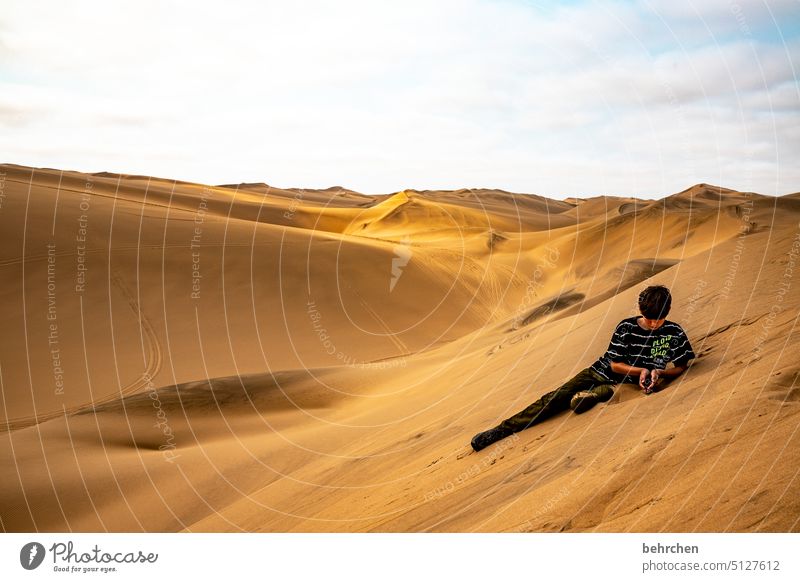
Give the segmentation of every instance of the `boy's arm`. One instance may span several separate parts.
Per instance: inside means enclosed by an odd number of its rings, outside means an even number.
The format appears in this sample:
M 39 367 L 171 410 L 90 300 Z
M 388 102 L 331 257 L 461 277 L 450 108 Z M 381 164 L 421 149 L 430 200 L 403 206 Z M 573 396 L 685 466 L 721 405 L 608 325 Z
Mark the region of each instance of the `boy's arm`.
M 653 385 L 661 377 L 666 377 L 668 378 L 677 377 L 687 369 L 688 365 L 675 365 L 674 367 L 666 369 L 655 369 L 651 370 L 641 367 L 632 366 L 622 362 L 615 362 L 611 361 L 610 366 L 613 372 L 620 374 L 634 376 L 639 375 L 639 386 L 645 389 L 644 380 L 650 374 Z
M 645 368 L 637 367 L 626 364 L 622 362 L 617 362 L 611 361 L 610 364 L 612 371 L 618 374 L 636 376 L 634 375 L 639 375 L 642 371 L 646 370 Z
M 673 367 L 664 369 L 655 369 L 651 371 L 652 384 L 649 389 L 652 393 L 652 386 L 656 385 L 662 377 L 670 381 L 674 378 L 680 375 L 688 368 L 688 364 L 676 365 L 673 361 Z M 647 393 L 648 389 L 643 387 Z M 646 373 L 642 375 L 646 378 Z
M 639 376 L 639 387 L 644 390 L 648 389 L 644 381 L 653 374 L 650 370 L 640 367 L 632 366 L 622 362 L 618 362 L 610 361 L 610 366 L 612 371 L 618 374 L 633 376 Z M 653 385 L 657 379 L 657 375 L 652 378 Z
M 659 377 L 676 377 L 678 376 L 688 369 L 688 365 L 675 365 L 674 367 L 661 370 L 659 370 Z

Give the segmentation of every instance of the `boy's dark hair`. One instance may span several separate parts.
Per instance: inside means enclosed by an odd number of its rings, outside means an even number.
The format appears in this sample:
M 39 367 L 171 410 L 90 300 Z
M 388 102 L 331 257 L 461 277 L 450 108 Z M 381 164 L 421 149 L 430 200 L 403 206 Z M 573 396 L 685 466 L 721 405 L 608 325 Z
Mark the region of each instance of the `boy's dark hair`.
M 640 293 L 638 301 L 640 311 L 643 316 L 649 319 L 665 319 L 671 308 L 671 295 L 669 289 L 662 285 L 657 285 L 653 286 L 649 286 Z

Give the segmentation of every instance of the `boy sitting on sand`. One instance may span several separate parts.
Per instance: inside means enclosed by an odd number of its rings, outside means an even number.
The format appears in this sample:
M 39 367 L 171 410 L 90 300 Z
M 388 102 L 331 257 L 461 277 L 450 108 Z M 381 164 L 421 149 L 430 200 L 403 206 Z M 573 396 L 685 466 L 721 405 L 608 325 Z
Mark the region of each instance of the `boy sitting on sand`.
M 599 402 L 608 401 L 613 395 L 613 385 L 621 383 L 637 383 L 649 395 L 662 377 L 676 377 L 686 370 L 689 362 L 695 355 L 684 331 L 679 325 L 666 319 L 671 307 L 671 295 L 666 287 L 658 285 L 648 287 L 640 293 L 638 302 L 641 316 L 624 319 L 615 328 L 607 352 L 589 367 L 581 371 L 570 380 L 556 390 L 546 394 L 523 410 L 507 419 L 495 427 L 476 435 L 470 443 L 476 452 L 497 441 L 540 422 L 567 408 L 579 414 L 587 411 Z M 674 362 L 674 367 L 666 369 L 667 362 Z

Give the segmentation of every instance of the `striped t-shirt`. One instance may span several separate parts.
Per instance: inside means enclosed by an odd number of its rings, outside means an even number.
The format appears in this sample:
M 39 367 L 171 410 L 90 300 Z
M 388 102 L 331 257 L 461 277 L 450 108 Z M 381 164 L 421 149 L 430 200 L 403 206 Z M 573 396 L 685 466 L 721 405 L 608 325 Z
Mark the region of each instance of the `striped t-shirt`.
M 656 330 L 646 330 L 637 323 L 638 316 L 622 320 L 614 330 L 607 352 L 589 367 L 605 378 L 615 383 L 638 383 L 638 376 L 618 374 L 611 370 L 610 361 L 621 362 L 635 367 L 664 369 L 669 361 L 677 366 L 684 365 L 695 356 L 687 336 L 681 326 L 668 320 Z

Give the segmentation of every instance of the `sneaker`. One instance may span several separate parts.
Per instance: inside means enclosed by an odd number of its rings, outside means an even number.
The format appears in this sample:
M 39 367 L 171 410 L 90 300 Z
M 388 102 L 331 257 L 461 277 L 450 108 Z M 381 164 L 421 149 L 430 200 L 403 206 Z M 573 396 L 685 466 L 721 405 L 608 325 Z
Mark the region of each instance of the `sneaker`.
M 498 426 L 483 432 L 479 433 L 473 437 L 471 444 L 472 448 L 477 452 L 489 446 L 494 443 L 511 435 L 512 431 Z
M 580 391 L 573 396 L 570 402 L 570 407 L 576 414 L 580 414 L 586 412 L 597 404 L 599 400 L 598 396 L 595 393 L 587 391 Z

